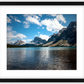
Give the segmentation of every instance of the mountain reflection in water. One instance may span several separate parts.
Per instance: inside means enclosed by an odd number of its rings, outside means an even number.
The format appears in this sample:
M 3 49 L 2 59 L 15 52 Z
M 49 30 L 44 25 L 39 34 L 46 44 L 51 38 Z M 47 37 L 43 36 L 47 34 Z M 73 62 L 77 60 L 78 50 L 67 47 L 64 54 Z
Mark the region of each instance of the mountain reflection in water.
M 63 48 L 47 47 L 43 48 L 41 47 L 37 48 L 33 47 L 34 48 L 7 48 L 7 70 L 76 70 L 76 48 Z

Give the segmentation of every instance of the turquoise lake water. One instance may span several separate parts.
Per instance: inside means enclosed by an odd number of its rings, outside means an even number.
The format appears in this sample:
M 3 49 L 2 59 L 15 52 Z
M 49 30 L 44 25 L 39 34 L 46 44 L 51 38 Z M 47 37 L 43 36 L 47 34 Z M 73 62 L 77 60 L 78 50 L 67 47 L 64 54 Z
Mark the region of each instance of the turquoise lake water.
M 32 47 L 28 48 L 7 48 L 7 70 L 76 70 L 76 48 L 74 47 Z

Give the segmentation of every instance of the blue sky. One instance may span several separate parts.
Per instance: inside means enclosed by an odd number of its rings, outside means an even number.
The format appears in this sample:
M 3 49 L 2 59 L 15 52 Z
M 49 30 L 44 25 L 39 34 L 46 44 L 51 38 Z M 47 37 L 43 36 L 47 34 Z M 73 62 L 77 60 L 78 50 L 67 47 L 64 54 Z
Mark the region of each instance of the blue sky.
M 71 21 L 76 21 L 76 14 L 7 14 L 7 43 L 13 42 L 11 43 L 13 43 L 17 41 L 18 39 L 21 40 L 22 40 L 27 43 L 31 41 L 32 40 L 37 36 L 43 39 L 48 40 L 49 36 L 55 33 L 58 33 L 60 29 L 61 30 L 62 28 L 66 28 L 69 24 Z

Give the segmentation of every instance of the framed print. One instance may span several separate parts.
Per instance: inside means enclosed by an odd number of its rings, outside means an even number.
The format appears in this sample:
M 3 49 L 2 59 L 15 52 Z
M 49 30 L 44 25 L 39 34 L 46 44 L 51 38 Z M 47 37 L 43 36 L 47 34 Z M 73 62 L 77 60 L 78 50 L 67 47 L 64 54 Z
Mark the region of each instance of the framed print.
M 84 25 L 83 26 L 84 19 L 83 21 L 84 13 L 84 3 L 80 2 L 31 2 L 1 2 L 0 5 L 0 35 L 1 41 L 0 39 L 1 48 L 0 46 L 1 51 L 0 60 L 0 68 L 1 66 L 0 73 L 0 81 L 3 82 L 84 82 L 84 59 L 83 54 L 84 33 L 83 29 Z

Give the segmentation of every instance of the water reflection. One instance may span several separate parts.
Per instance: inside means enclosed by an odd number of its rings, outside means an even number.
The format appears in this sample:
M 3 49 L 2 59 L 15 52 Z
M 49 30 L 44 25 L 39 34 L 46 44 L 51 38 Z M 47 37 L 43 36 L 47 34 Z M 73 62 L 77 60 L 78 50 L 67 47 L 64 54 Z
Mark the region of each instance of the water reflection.
M 7 51 L 7 69 L 10 70 L 75 70 L 76 68 L 76 49 L 68 49 L 70 48 L 66 49 L 63 49 L 59 48 L 61 49 L 53 48 L 30 48 L 32 49 L 26 48 L 8 48 Z

